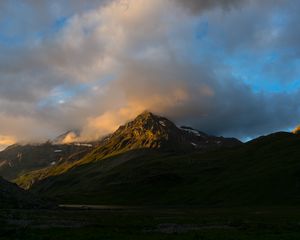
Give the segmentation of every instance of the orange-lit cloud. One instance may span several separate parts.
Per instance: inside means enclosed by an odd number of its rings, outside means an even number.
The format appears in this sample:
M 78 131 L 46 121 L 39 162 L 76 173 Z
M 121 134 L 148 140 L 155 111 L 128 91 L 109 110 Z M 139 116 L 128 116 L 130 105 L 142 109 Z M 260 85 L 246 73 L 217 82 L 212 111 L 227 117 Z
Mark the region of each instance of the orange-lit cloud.
M 295 134 L 299 134 L 300 132 L 300 125 L 294 129 L 293 132 Z
M 8 146 L 16 143 L 16 139 L 14 137 L 10 136 L 6 136 L 0 135 L 0 149 L 2 149 Z
M 69 132 L 63 139 L 61 142 L 62 144 L 66 144 L 74 142 L 76 142 L 76 141 L 78 137 L 74 132 Z
M 17 140 L 13 137 L 9 136 L 0 136 L 0 145 L 10 145 L 15 143 L 16 141 Z

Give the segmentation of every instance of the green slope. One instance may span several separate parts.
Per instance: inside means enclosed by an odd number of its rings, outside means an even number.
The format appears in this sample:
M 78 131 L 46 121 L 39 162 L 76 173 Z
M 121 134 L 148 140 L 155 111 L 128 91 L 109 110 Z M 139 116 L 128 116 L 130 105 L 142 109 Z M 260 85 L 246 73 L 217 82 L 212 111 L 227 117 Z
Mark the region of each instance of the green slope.
M 129 204 L 134 205 L 138 204 L 151 205 L 182 205 L 191 204 L 207 206 L 252 205 L 273 205 L 300 204 L 300 136 L 282 132 L 260 138 L 235 148 L 214 150 L 209 152 L 177 155 L 148 150 L 144 152 L 140 150 L 135 150 L 97 162 L 86 164 L 72 169 L 58 176 L 48 178 L 33 185 L 32 191 L 48 196 L 58 198 L 61 202 L 99 204 Z

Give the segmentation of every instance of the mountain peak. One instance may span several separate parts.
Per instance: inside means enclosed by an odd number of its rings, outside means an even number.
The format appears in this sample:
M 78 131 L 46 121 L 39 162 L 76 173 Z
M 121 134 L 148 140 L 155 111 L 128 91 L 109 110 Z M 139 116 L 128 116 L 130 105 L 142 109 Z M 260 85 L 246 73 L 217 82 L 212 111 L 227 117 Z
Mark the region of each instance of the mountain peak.
M 151 112 L 147 110 L 145 110 L 145 111 L 138 115 L 137 117 L 147 117 L 145 118 L 149 117 L 153 117 L 156 115 Z
M 145 111 L 143 112 L 137 116 L 134 120 L 139 120 L 139 119 L 141 120 L 154 119 L 158 117 L 159 116 L 157 116 L 151 112 L 147 111 Z
M 163 136 L 161 135 L 166 135 L 168 134 L 166 133 L 178 128 L 171 121 L 163 117 L 154 114 L 148 111 L 145 111 L 139 115 L 133 120 L 120 127 L 119 128 L 113 135 L 117 135 L 124 134 L 126 131 L 126 135 L 131 135 L 131 137 L 139 137 L 143 138 L 143 137 L 152 135 L 153 136 L 158 135 Z
M 191 128 L 178 128 L 173 122 L 166 118 L 154 114 L 148 111 L 144 111 L 133 120 L 119 127 L 117 131 L 104 140 L 103 144 L 99 149 L 105 146 L 105 149 L 109 149 L 118 152 L 122 151 L 123 152 L 129 150 L 143 148 L 156 148 L 175 151 L 205 150 L 218 147 L 235 145 L 241 143 L 235 139 L 230 139 L 220 138 L 208 135 Z
M 133 122 L 140 121 L 158 121 L 163 118 L 163 117 L 156 115 L 149 111 L 145 111 L 143 112 L 136 117 L 133 121 Z

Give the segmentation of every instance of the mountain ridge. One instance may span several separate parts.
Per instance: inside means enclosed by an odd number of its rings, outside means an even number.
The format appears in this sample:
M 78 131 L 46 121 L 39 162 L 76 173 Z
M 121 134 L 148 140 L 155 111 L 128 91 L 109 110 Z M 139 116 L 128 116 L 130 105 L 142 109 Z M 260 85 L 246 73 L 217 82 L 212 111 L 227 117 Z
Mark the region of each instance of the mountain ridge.
M 186 129 L 180 129 L 172 122 L 166 118 L 154 114 L 148 111 L 145 111 L 133 120 L 121 126 L 112 134 L 106 138 L 106 141 L 121 141 L 120 145 L 111 147 L 115 150 L 119 150 L 126 147 L 128 144 L 129 149 L 142 148 L 161 148 L 167 150 L 174 150 L 172 151 L 185 150 L 189 151 L 196 148 L 205 150 L 205 148 L 214 145 L 219 141 L 218 145 L 232 145 L 240 143 L 237 139 L 210 136 L 191 128 L 194 131 L 189 131 Z
M 300 154 L 300 135 L 286 132 L 279 132 L 257 138 L 246 143 L 242 143 L 234 139 L 211 136 L 187 126 L 178 127 L 166 118 L 148 112 L 139 115 L 133 120 L 121 126 L 113 133 L 103 138 L 88 151 L 79 156 L 77 154 L 72 158 L 55 165 L 24 174 L 16 180 L 19 185 L 34 193 L 40 194 L 45 197 L 54 198 L 61 202 L 79 204 L 104 204 L 171 205 L 189 204 L 207 206 L 220 206 L 264 204 L 272 202 L 276 204 L 300 204 L 299 188 L 300 184 L 300 166 L 299 162 Z
M 211 136 L 190 128 L 180 129 L 172 122 L 166 118 L 159 116 L 147 111 L 145 111 L 134 119 L 121 126 L 113 133 L 104 138 L 96 144 L 96 146 L 84 156 L 82 158 L 72 162 L 63 162 L 60 164 L 52 166 L 25 174 L 19 177 L 16 181 L 19 185 L 27 189 L 36 182 L 51 176 L 56 176 L 64 173 L 73 168 L 86 164 L 102 160 L 106 158 L 128 152 L 129 151 L 141 149 L 151 149 L 163 152 L 171 152 L 179 154 L 197 151 L 208 151 L 224 147 L 231 147 L 243 144 L 239 140 L 232 138 L 227 138 Z

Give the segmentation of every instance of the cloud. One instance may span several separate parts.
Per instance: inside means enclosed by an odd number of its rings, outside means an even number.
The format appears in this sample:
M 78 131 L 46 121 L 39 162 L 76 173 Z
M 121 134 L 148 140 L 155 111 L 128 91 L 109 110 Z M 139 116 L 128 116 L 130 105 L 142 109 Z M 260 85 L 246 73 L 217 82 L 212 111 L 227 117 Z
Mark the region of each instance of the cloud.
M 241 5 L 248 1 L 249 0 L 174 0 L 178 3 L 184 7 L 189 10 L 193 13 L 197 13 L 202 12 L 208 9 L 219 7 L 224 8 L 222 9 L 228 10 L 230 9 Z
M 11 137 L 17 141 L 36 141 L 54 137 L 68 130 L 79 129 L 83 132 L 79 140 L 88 140 L 95 139 L 114 130 L 120 125 L 146 109 L 171 118 L 178 124 L 191 125 L 212 134 L 241 137 L 251 137 L 277 130 L 290 128 L 298 123 L 300 115 L 298 104 L 300 96 L 299 91 L 299 45 L 297 40 L 300 33 L 292 24 L 300 20 L 293 4 L 299 4 L 292 0 L 284 3 L 268 1 L 262 3 L 256 0 L 242 1 L 213 1 L 145 0 L 91 1 L 87 6 L 85 1 L 56 1 L 46 2 L 33 0 L 26 3 L 25 11 L 15 8 L 7 1 L 4 8 L 14 15 L 19 12 L 17 20 L 9 18 L 13 23 L 12 36 L 26 36 L 20 42 L 10 43 L 0 38 L 0 134 Z M 28 25 L 24 33 L 22 19 L 27 18 L 30 11 L 30 19 L 38 25 Z M 67 16 L 61 25 L 55 27 L 56 22 Z M 34 14 L 38 9 L 42 14 Z M 274 84 L 280 87 L 274 90 Z
M 10 136 L 0 136 L 0 150 L 1 150 L 6 146 L 8 146 L 14 144 L 16 141 L 17 140 Z
M 45 34 L 49 28 L 56 27 L 59 22 L 65 18 L 71 17 L 75 14 L 80 14 L 103 5 L 107 4 L 110 0 L 91 0 L 87 1 L 83 0 L 58 0 L 48 1 L 30 0 L 26 1 L 10 0 L 12 1 L 5 0 L 0 2 L 0 22 L 2 33 L 8 37 L 18 37 L 25 38 L 30 37 L 31 41 L 36 34 Z
M 300 126 L 299 126 L 297 127 L 293 130 L 294 135 L 295 134 L 299 134 L 300 132 Z

